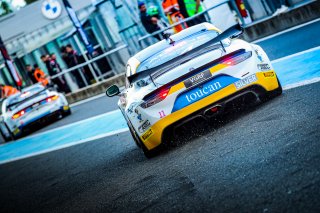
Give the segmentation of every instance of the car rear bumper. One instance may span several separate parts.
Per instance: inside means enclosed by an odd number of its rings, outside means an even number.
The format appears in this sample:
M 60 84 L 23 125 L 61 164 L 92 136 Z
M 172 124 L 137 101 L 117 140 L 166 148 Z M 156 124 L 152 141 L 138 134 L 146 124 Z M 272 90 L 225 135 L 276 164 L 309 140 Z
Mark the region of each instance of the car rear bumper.
M 218 113 L 223 112 L 223 110 L 228 103 L 235 101 L 240 100 L 248 95 L 252 95 L 258 98 L 267 93 L 276 90 L 280 86 L 277 79 L 276 73 L 273 71 L 269 71 L 267 72 L 262 72 L 256 73 L 257 81 L 247 85 L 242 88 L 238 89 L 236 88 L 235 84 L 231 84 L 223 89 L 188 106 L 178 111 L 172 113 L 163 118 L 150 127 L 144 134 L 140 137 L 145 146 L 150 150 L 160 145 L 165 135 L 164 134 L 165 130 L 171 127 L 177 126 L 181 125 L 189 120 L 199 116 L 207 117 L 214 116 L 215 113 L 209 114 L 212 108 L 217 107 L 219 108 Z
M 28 121 L 20 125 L 13 133 L 15 137 L 18 137 L 22 135 L 26 132 L 30 131 L 30 130 L 39 128 L 41 125 L 50 121 L 58 118 L 62 113 L 64 109 L 65 108 L 61 107 L 52 112 L 48 112 L 40 115 L 35 118 L 31 119 L 33 120 L 28 120 Z

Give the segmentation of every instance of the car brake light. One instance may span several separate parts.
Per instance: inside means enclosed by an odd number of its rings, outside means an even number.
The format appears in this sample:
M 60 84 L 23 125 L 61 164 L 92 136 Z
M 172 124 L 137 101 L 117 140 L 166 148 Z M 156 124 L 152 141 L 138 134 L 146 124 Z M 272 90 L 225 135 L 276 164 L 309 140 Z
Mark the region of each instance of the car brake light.
M 250 51 L 246 52 L 245 52 L 238 55 L 234 55 L 228 56 L 226 59 L 225 57 L 221 63 L 229 66 L 233 66 L 238 64 L 244 61 L 252 56 L 252 52 Z
M 51 102 L 56 100 L 60 97 L 56 95 L 55 96 L 51 96 L 46 99 L 48 101 L 46 102 Z
M 169 89 L 164 89 L 160 91 L 154 95 L 146 99 L 145 102 L 140 105 L 143 108 L 147 108 L 152 106 L 162 101 L 167 97 L 169 93 Z
M 22 110 L 18 112 L 12 116 L 12 119 L 16 119 L 20 117 L 26 113 L 24 112 L 26 111 Z

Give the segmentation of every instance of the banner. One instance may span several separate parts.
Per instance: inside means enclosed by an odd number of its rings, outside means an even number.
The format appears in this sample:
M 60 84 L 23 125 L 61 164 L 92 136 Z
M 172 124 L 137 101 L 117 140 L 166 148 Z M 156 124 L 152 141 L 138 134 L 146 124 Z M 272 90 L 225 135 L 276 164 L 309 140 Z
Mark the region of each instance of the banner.
M 10 75 L 14 81 L 17 88 L 22 86 L 22 80 L 14 66 L 13 62 L 10 57 L 4 44 L 1 37 L 0 38 L 0 50 L 2 55 L 4 59 L 5 64 L 7 68 L 9 71 Z
M 68 1 L 69 0 L 63 0 L 63 3 L 65 7 L 69 17 L 73 23 L 73 24 L 75 27 L 81 38 L 81 39 L 85 46 L 87 50 L 91 57 L 94 51 L 93 47 L 88 38 L 88 37 L 83 28 L 80 21 L 77 16 L 75 12 Z

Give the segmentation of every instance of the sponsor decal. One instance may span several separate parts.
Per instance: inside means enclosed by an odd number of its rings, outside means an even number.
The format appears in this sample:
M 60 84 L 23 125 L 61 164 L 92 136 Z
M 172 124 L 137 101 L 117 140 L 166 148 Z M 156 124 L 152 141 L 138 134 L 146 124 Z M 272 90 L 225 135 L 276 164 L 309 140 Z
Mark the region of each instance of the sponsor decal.
M 153 132 L 151 128 L 147 131 L 147 132 L 142 135 L 142 139 L 145 141 L 153 135 Z
M 149 128 L 151 125 L 149 121 L 150 120 L 146 120 L 138 129 L 140 133 L 146 132 L 144 131 Z
M 16 128 L 13 132 L 14 135 L 16 135 L 20 133 L 20 129 L 18 128 Z
M 130 115 L 131 114 L 135 111 L 137 111 L 137 109 L 133 109 L 139 105 L 137 104 L 139 103 L 135 102 L 133 103 L 128 107 L 127 111 Z
M 163 110 L 159 112 L 160 118 L 164 118 L 166 115 L 164 111 Z
M 175 102 L 172 112 L 174 112 L 194 103 L 210 95 L 239 80 L 239 79 L 230 76 L 222 75 L 224 76 L 219 76 L 209 81 L 204 83 L 199 87 L 194 88 L 183 93 L 179 95 Z
M 263 64 L 258 64 L 257 66 L 260 71 L 270 70 L 271 68 L 269 64 L 265 63 Z
M 185 87 L 188 88 L 193 86 L 211 77 L 212 76 L 210 70 L 206 70 L 206 71 L 199 73 L 193 76 L 185 81 L 184 82 Z
M 221 84 L 220 82 L 216 82 L 206 87 L 201 87 L 200 90 L 197 91 L 193 93 L 189 94 L 188 94 L 185 96 L 187 100 L 189 103 L 209 93 L 213 93 L 221 88 L 222 88 Z
M 142 116 L 143 115 L 139 114 L 138 113 L 137 118 L 141 124 L 142 121 L 143 122 Z
M 263 61 L 263 59 L 261 55 L 260 55 L 258 50 L 256 48 L 255 52 L 259 61 L 262 63 Z
M 234 83 L 234 84 L 238 90 L 239 89 L 242 88 L 258 80 L 257 79 L 257 78 L 255 74 L 254 74 L 252 75 L 251 75 Z
M 265 77 L 267 77 L 271 78 L 275 76 L 275 73 L 273 72 L 267 72 L 263 73 Z
M 124 96 L 120 96 L 120 104 L 124 107 L 126 107 L 127 101 L 126 103 L 126 98 Z

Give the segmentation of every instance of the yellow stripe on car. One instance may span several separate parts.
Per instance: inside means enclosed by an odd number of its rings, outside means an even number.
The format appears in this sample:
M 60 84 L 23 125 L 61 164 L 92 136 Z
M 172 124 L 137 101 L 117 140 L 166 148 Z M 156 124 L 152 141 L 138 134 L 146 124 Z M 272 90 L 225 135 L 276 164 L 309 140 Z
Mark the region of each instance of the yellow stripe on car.
M 168 115 L 157 122 L 151 127 L 152 134 L 146 133 L 143 136 L 147 135 L 149 137 L 143 137 L 146 139 L 141 138 L 144 142 L 145 146 L 150 150 L 160 145 L 161 141 L 162 134 L 164 129 L 172 124 L 177 121 L 205 107 L 237 92 L 236 85 L 232 84 L 223 89 L 186 107 L 169 115 Z M 252 85 L 259 85 L 263 87 L 268 91 L 276 90 L 279 86 L 277 79 L 275 74 L 272 78 L 264 76 L 264 74 L 269 72 L 259 72 L 261 73 L 256 73 L 257 81 L 247 85 L 240 90 L 242 90 Z
M 215 66 L 210 68 L 209 71 L 210 69 L 211 74 L 212 74 L 221 70 L 229 66 L 224 64 L 223 64 L 219 64 Z

